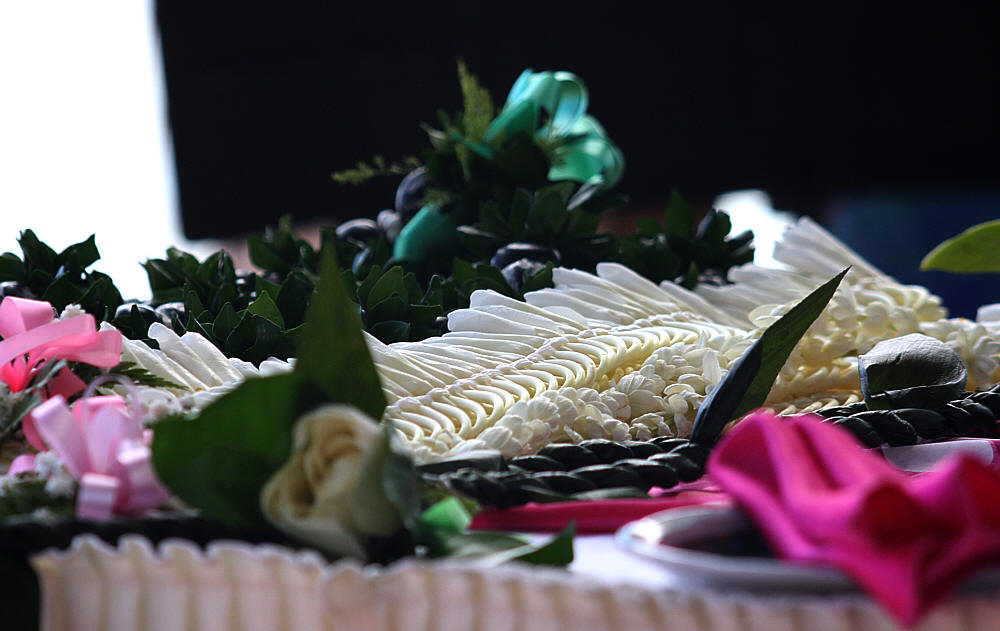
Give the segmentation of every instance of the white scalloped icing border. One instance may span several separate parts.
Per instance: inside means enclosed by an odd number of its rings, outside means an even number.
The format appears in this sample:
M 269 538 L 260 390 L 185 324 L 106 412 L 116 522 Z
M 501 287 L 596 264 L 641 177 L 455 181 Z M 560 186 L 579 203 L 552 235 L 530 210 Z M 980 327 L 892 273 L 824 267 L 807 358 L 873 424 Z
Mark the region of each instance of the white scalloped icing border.
M 681 591 L 630 584 L 611 584 L 562 570 L 515 565 L 488 568 L 470 562 L 405 560 L 384 568 L 364 567 L 351 560 L 329 564 L 313 552 L 296 552 L 275 546 L 218 541 L 204 550 L 184 540 L 169 540 L 156 547 L 140 536 L 125 536 L 113 547 L 88 534 L 75 538 L 69 550 L 44 552 L 31 559 L 40 581 L 42 596 L 41 625 L 42 631 L 281 631 L 467 631 L 611 631 L 615 630 L 726 631 L 757 629 L 772 631 L 878 631 L 899 629 L 874 602 L 861 595 L 752 595 L 701 590 Z M 1000 615 L 1000 598 L 965 594 L 934 610 L 917 630 L 982 631 L 995 628 Z

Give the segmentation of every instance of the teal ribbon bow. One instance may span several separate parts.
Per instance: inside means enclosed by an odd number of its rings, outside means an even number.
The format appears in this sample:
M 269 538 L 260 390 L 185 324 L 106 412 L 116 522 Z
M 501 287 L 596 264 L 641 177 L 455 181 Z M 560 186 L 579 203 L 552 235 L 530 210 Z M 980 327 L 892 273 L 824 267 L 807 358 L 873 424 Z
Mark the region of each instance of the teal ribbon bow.
M 504 138 L 522 132 L 530 133 L 547 142 L 557 141 L 548 178 L 553 181 L 570 180 L 605 189 L 612 187 L 620 180 L 624 172 L 625 162 L 620 149 L 608 138 L 604 129 L 592 116 L 586 114 L 589 98 L 586 87 L 576 75 L 561 71 L 534 72 L 530 68 L 521 74 L 512 87 L 502 111 L 490 125 L 484 136 L 484 144 L 488 147 L 494 146 Z M 548 114 L 548 121 L 540 125 L 542 111 Z
M 613 187 L 622 177 L 625 165 L 624 156 L 618 147 L 608 138 L 604 129 L 593 117 L 586 114 L 589 99 L 586 87 L 576 75 L 561 71 L 535 72 L 527 68 L 516 80 L 509 93 L 503 109 L 487 128 L 481 144 L 458 138 L 461 142 L 486 159 L 492 159 L 503 140 L 519 133 L 528 133 L 554 147 L 548 177 L 552 181 L 570 180 L 582 183 L 581 192 L 595 193 Z M 449 214 L 428 203 L 402 229 L 394 244 L 394 258 L 401 261 L 424 261 L 434 255 L 442 256 L 455 249 L 458 243 L 457 226 Z M 542 124 L 542 111 L 549 116 Z

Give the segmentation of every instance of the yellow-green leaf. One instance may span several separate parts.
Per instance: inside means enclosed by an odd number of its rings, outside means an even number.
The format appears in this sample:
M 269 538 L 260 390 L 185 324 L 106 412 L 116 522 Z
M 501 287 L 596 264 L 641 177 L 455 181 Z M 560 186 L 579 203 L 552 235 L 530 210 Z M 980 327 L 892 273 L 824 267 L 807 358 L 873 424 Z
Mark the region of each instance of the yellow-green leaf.
M 960 234 L 941 243 L 925 256 L 920 266 L 920 270 L 935 270 L 958 273 L 1000 273 L 1000 220 L 994 220 L 971 227 Z

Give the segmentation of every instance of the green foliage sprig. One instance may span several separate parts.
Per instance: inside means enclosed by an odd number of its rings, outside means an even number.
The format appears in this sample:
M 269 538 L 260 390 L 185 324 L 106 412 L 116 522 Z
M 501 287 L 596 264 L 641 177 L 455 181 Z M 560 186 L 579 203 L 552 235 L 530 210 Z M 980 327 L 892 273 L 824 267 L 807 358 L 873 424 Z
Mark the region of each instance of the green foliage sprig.
M 122 296 L 107 274 L 86 269 L 100 258 L 94 235 L 81 242 L 71 245 L 58 253 L 39 239 L 31 229 L 21 232 L 18 242 L 22 252 L 22 257 L 10 252 L 0 255 L 0 282 L 13 282 L 19 284 L 23 297 L 49 301 L 58 312 L 71 303 L 77 304 L 100 321 L 109 319 L 116 309 L 122 302 Z

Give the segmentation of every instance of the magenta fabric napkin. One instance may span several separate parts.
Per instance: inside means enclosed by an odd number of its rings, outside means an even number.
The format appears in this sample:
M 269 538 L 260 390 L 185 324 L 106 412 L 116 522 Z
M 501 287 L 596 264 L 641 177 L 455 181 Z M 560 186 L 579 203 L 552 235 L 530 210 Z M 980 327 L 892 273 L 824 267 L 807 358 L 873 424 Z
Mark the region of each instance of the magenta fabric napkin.
M 778 556 L 793 562 L 827 564 L 841 569 L 880 602 L 902 623 L 912 625 L 933 605 L 944 598 L 955 584 L 977 568 L 1000 561 L 1000 474 L 973 458 L 960 456 L 946 458 L 926 474 L 910 475 L 894 468 L 880 456 L 863 448 L 848 432 L 809 415 L 786 420 L 761 411 L 744 418 L 714 449 L 706 468 L 722 488 L 751 516 Z

